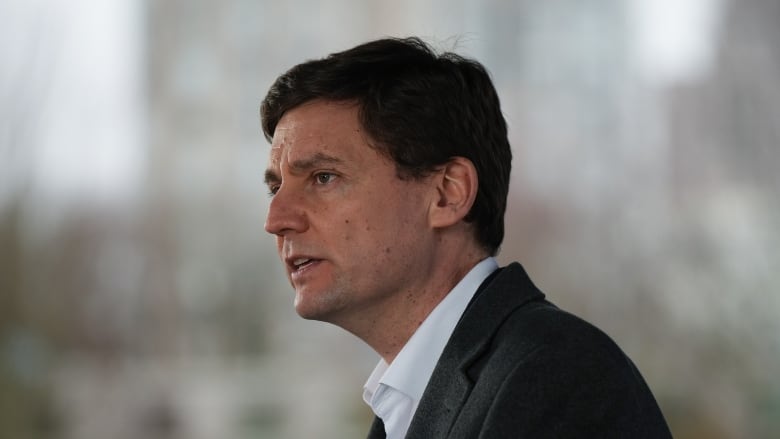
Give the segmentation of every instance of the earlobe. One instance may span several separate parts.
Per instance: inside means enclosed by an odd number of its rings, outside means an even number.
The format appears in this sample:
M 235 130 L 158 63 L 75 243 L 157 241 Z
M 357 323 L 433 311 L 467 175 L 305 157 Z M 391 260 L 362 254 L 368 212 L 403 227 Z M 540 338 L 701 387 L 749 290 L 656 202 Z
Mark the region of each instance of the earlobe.
M 431 206 L 430 217 L 432 226 L 436 228 L 448 227 L 457 223 L 469 213 L 476 197 L 478 185 L 478 178 L 476 169 L 471 161 L 462 157 L 453 157 L 435 174 L 436 184 L 436 202 Z

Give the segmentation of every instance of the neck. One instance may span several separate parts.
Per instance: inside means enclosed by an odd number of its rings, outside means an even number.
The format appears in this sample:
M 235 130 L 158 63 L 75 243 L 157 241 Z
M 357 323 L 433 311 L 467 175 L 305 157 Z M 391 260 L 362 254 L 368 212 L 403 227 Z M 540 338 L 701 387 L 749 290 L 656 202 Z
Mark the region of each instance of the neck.
M 431 266 L 426 270 L 422 270 L 425 274 L 425 280 L 420 287 L 398 292 L 374 307 L 373 311 L 360 313 L 357 319 L 347 324 L 343 322 L 333 322 L 357 336 L 374 349 L 388 364 L 392 362 L 403 347 L 432 311 L 467 274 L 476 265 L 488 255 L 476 246 L 465 246 L 469 251 L 462 246 L 441 253 L 440 257 L 433 260 Z

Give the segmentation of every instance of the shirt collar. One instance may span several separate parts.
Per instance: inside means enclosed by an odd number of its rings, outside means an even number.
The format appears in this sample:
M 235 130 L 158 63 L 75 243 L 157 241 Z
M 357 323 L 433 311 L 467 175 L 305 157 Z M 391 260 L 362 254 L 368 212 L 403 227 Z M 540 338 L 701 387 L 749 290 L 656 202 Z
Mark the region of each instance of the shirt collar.
M 433 310 L 403 347 L 390 365 L 381 359 L 364 385 L 363 400 L 373 408 L 372 401 L 380 388 L 386 386 L 396 390 L 419 402 L 436 365 L 456 325 L 479 286 L 498 266 L 494 258 L 488 257 L 472 268 L 469 272 L 445 297 Z

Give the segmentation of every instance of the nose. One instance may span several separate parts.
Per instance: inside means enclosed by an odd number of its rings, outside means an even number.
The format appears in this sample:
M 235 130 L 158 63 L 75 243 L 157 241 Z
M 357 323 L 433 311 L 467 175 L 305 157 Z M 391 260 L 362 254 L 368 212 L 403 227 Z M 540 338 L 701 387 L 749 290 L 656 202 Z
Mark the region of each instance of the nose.
M 271 199 L 264 227 L 266 232 L 279 236 L 283 236 L 291 232 L 301 232 L 305 231 L 307 226 L 304 206 L 301 197 L 280 188 L 277 192 Z

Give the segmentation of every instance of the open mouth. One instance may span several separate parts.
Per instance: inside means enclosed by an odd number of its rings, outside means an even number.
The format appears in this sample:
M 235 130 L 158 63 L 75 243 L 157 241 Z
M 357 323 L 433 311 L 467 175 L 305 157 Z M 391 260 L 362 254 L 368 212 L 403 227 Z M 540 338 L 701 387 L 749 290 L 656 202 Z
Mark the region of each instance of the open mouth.
M 315 264 L 320 261 L 318 259 L 308 258 L 298 258 L 293 260 L 291 264 L 294 272 L 299 272 Z

